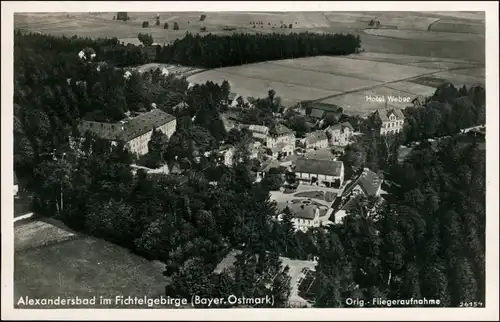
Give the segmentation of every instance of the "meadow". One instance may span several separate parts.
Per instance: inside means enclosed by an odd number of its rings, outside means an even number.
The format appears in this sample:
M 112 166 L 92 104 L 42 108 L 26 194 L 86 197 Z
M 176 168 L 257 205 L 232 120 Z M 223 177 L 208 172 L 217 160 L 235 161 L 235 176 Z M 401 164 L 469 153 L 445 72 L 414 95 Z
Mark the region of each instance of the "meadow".
M 325 33 L 346 32 L 361 36 L 363 53 L 344 57 L 309 57 L 206 70 L 150 64 L 138 67 L 140 71 L 162 66 L 186 76 L 191 83 L 202 83 L 209 80 L 217 82 L 228 80 L 232 87 L 232 91 L 242 96 L 264 97 L 269 89 L 274 89 L 284 105 L 291 106 L 301 101 L 308 100 L 343 103 L 345 108 L 355 114 L 365 114 L 372 111 L 376 104 L 366 105 L 365 95 L 372 94 L 397 93 L 393 95 L 432 95 L 436 86 L 445 82 L 451 82 L 457 85 L 472 85 L 484 83 L 485 40 L 484 35 L 484 13 L 474 12 L 169 12 L 129 12 L 130 20 L 126 22 L 113 20 L 114 13 L 74 13 L 16 14 L 14 27 L 57 35 L 92 37 L 116 37 L 123 42 L 138 43 L 137 33 L 148 33 L 152 35 L 155 43 L 164 44 L 183 37 L 187 32 L 203 34 L 202 27 L 209 33 L 220 35 L 229 35 L 235 32 L 256 33 L 271 33 L 310 32 Z M 381 22 L 379 29 L 369 29 L 370 20 Z M 142 21 L 149 21 L 149 27 L 142 28 Z M 174 22 L 179 25 L 179 30 L 172 30 Z M 169 25 L 169 30 L 162 27 L 166 21 Z M 200 21 L 201 14 L 207 15 L 204 20 Z M 155 25 L 157 15 L 161 25 Z M 285 24 L 288 28 L 279 28 Z
M 365 96 L 397 96 L 406 97 L 431 96 L 437 86 L 449 81 L 457 86 L 467 85 L 484 84 L 484 78 L 479 77 L 484 70 L 475 63 L 453 59 L 440 59 L 433 57 L 375 54 L 362 53 L 345 57 L 328 57 L 324 56 L 282 60 L 228 67 L 199 72 L 187 79 L 193 83 L 201 83 L 211 80 L 219 83 L 225 80 L 229 81 L 233 92 L 243 96 L 264 97 L 269 89 L 274 89 L 285 106 L 292 106 L 301 101 L 310 100 L 333 104 L 343 107 L 346 114 L 364 116 L 379 108 L 385 107 L 385 104 L 367 101 Z M 404 108 L 410 104 L 402 103 L 388 102 L 387 107 Z M 426 64 L 435 68 L 424 68 L 415 66 L 411 64 Z M 474 76 L 467 74 L 470 69 Z M 454 68 L 468 68 L 456 70 Z

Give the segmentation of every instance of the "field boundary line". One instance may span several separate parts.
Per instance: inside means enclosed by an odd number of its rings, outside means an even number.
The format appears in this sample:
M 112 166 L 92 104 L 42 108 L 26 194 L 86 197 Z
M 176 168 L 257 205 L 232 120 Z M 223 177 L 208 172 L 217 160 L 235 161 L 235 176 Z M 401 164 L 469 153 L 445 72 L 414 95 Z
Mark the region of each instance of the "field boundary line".
M 340 94 L 336 94 L 318 99 L 313 100 L 309 100 L 308 102 L 313 103 L 322 101 L 328 99 L 344 95 L 356 93 L 373 89 L 379 87 L 383 87 L 387 85 L 388 84 L 399 83 L 397 82 L 407 81 L 418 78 L 424 76 L 433 75 L 442 72 L 442 70 L 438 70 L 440 71 L 436 71 L 429 73 L 421 74 L 419 75 L 406 78 L 388 82 L 374 86 L 371 86 L 359 89 L 352 90 L 344 92 Z
M 427 31 L 431 31 L 431 27 L 438 22 L 442 20 L 442 18 L 438 18 L 438 19 L 429 24 L 428 28 L 427 26 Z

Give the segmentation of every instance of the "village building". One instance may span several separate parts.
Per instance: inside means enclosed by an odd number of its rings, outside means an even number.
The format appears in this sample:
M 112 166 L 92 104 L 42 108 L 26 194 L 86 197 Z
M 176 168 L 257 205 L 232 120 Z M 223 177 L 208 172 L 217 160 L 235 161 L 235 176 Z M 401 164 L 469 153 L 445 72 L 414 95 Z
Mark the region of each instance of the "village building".
M 188 109 L 189 109 L 189 105 L 186 102 L 182 101 L 174 106 L 172 108 L 173 111 L 178 112 L 184 111 Z
M 300 105 L 305 106 L 306 115 L 308 111 L 309 116 L 318 120 L 323 119 L 327 117 L 333 117 L 337 122 L 342 115 L 343 109 L 335 104 L 331 104 L 318 102 L 314 102 L 312 103 L 303 103 Z
M 299 182 L 303 184 L 313 185 L 336 188 L 341 187 L 344 181 L 344 166 L 342 161 L 319 160 L 315 159 L 309 159 L 302 157 L 297 159 L 294 171 Z
M 328 133 L 330 145 L 335 146 L 345 146 L 349 144 L 352 136 L 354 132 L 352 125 L 348 122 L 342 122 L 344 123 L 339 123 L 328 127 L 324 132 Z
M 334 204 L 338 204 L 341 209 L 337 211 L 335 208 L 335 222 L 340 224 L 342 218 L 346 216 L 348 212 L 350 207 L 352 206 L 352 202 L 357 196 L 362 195 L 369 197 L 376 197 L 380 196 L 381 188 L 383 181 L 377 174 L 368 168 L 364 168 L 362 173 L 360 175 L 347 185 L 339 199 L 334 202 Z
M 403 129 L 405 118 L 402 111 L 399 109 L 380 109 L 374 112 L 374 117 L 381 122 L 380 130 L 380 134 L 383 135 L 393 134 L 400 133 Z
M 225 166 L 230 167 L 233 165 L 233 161 L 235 150 L 235 148 L 231 145 L 227 145 L 222 147 L 216 152 L 218 160 L 224 164 Z
M 158 109 L 154 109 L 146 113 L 141 114 L 133 118 L 128 119 L 115 123 L 109 123 L 90 121 L 84 121 L 79 124 L 78 129 L 82 135 L 88 131 L 96 135 L 101 138 L 109 141 L 113 144 L 117 144 L 117 142 L 123 142 L 130 152 L 140 156 L 148 153 L 148 144 L 151 138 L 153 128 L 162 131 L 169 139 L 176 130 L 176 118 L 173 116 Z
M 296 231 L 300 230 L 304 232 L 313 227 L 320 227 L 321 223 L 320 217 L 325 216 L 328 210 L 328 207 L 312 203 L 311 200 L 299 200 L 297 199 L 278 204 L 278 212 L 277 221 L 282 221 L 287 207 L 292 217 L 292 222 Z
M 78 53 L 78 57 L 83 60 L 91 60 L 95 58 L 96 56 L 96 52 L 93 48 L 87 47 L 83 49 Z
M 310 293 L 302 291 L 305 289 L 303 288 L 311 289 L 311 284 L 315 281 L 308 278 L 312 273 L 315 273 L 318 262 L 318 258 L 316 257 L 311 260 L 294 260 L 284 257 L 279 257 L 283 269 L 288 266 L 289 268 L 289 275 L 290 295 L 288 301 L 288 306 L 293 307 L 312 307 L 312 301 L 302 296 Z M 242 251 L 233 248 L 226 256 L 216 267 L 212 273 L 218 274 L 227 273 L 230 277 L 234 278 L 235 274 L 235 264 L 238 259 L 238 256 L 242 254 Z M 271 276 L 271 280 L 275 279 Z
M 305 140 L 304 139 L 305 149 L 308 150 L 315 150 L 322 149 L 328 147 L 328 138 L 324 130 L 319 130 L 307 134 Z
M 256 141 L 248 144 L 247 147 L 249 154 L 249 158 L 252 159 L 259 159 L 263 153 L 262 154 L 263 145 L 261 142 L 257 141 Z
M 272 156 L 276 158 L 285 157 L 293 154 L 296 146 L 296 140 L 294 132 L 289 129 L 282 124 L 278 124 L 271 130 L 269 130 L 268 135 L 266 139 L 266 145 L 271 151 Z
M 269 133 L 269 129 L 267 126 L 259 125 L 248 125 L 247 128 L 252 134 L 253 137 L 257 139 L 261 140 L 265 142 L 267 140 Z

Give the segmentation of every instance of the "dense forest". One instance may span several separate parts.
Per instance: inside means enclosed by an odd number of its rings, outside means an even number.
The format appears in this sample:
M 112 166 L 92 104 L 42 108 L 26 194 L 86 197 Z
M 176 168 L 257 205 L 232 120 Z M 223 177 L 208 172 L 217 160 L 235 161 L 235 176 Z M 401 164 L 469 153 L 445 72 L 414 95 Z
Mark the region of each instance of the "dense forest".
M 163 47 L 157 54 L 158 61 L 164 63 L 170 63 L 207 68 L 214 68 L 266 61 L 324 55 L 346 55 L 356 52 L 361 46 L 360 37 L 349 34 L 319 34 L 306 32 L 285 34 L 276 33 L 268 34 L 235 34 L 228 36 L 221 36 L 209 34 L 204 36 L 188 34 L 183 38 Z
M 316 307 L 345 307 L 345 297 L 429 298 L 440 299 L 442 306 L 457 306 L 466 301 L 485 301 L 484 255 L 485 241 L 485 153 L 475 138 L 465 143 L 457 133 L 459 128 L 484 122 L 484 88 L 457 89 L 451 86 L 440 87 L 421 110 L 406 109 L 407 125 L 401 135 L 379 137 L 374 120 L 351 120 L 365 135 L 347 149 L 344 159 L 346 170 L 356 173 L 366 165 L 378 172 L 387 180 L 385 203 L 376 203 L 373 199 L 358 198 L 343 223 L 306 232 L 295 232 L 289 215 L 280 224 L 271 220 L 276 213 L 275 205 L 268 197 L 273 185 L 269 180 L 254 183 L 254 164 L 249 158 L 246 147 L 251 137 L 244 131 L 225 131 L 220 115 L 224 108 L 220 103 L 229 93 L 229 85 L 209 83 L 188 88 L 185 80 L 162 75 L 160 71 L 124 76 L 124 70 L 79 59 L 76 53 L 92 43 L 84 39 L 15 34 L 14 163 L 16 172 L 34 198 L 34 210 L 40 215 L 58 218 L 74 229 L 117 243 L 149 259 L 158 259 L 166 264 L 165 273 L 173 280 L 166 288 L 166 295 L 179 296 L 193 293 L 212 297 L 230 294 L 250 296 L 274 295 L 276 307 L 285 307 L 290 290 L 278 256 L 304 260 L 319 256 L 315 303 Z M 80 154 L 68 148 L 67 137 L 74 129 L 74 122 L 83 118 L 111 121 L 117 120 L 130 111 L 145 111 L 153 104 L 178 117 L 178 127 L 170 141 L 165 141 L 156 130 L 150 145 L 153 154 L 165 161 L 182 163 L 182 175 L 148 175 L 141 170 L 134 176 L 129 169 L 134 157 L 121 145 L 110 148 L 109 143 L 87 134 Z M 256 109 L 244 116 L 259 118 L 273 124 L 272 114 L 279 109 L 278 93 L 271 92 L 255 101 Z M 226 167 L 210 157 L 195 158 L 220 145 L 225 140 L 237 146 L 233 168 Z M 238 258 L 234 275 L 212 273 L 218 262 L 233 248 L 244 251 Z M 433 145 L 424 141 L 402 162 L 397 162 L 397 149 L 400 144 L 436 136 L 451 136 Z M 181 100 L 188 103 L 186 109 L 173 109 Z M 97 60 L 106 53 L 95 47 Z M 104 46 L 114 46 L 104 39 Z

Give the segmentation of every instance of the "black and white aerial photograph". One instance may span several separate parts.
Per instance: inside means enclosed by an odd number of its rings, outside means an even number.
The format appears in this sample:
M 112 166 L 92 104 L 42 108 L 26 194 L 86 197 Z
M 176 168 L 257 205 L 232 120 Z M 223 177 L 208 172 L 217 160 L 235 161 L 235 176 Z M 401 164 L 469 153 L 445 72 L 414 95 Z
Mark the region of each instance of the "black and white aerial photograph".
M 12 150 L 1 158 L 12 158 L 12 211 L 2 211 L 2 222 L 11 225 L 13 262 L 12 311 L 28 313 L 32 309 L 131 309 L 196 309 L 199 313 L 213 309 L 294 309 L 298 312 L 318 308 L 368 309 L 419 308 L 475 308 L 478 313 L 495 305 L 498 319 L 498 302 L 487 302 L 486 248 L 486 183 L 499 178 L 486 168 L 486 72 L 487 40 L 492 40 L 498 56 L 498 38 L 486 38 L 486 11 L 432 11 L 432 2 L 426 11 L 309 11 L 277 11 L 254 10 L 214 11 L 184 1 L 185 11 L 168 11 L 168 2 L 161 2 L 156 10 L 73 11 L 60 6 L 52 12 L 29 12 L 30 5 L 18 6 L 13 14 L 12 100 L 1 109 L 12 109 Z M 489 77 L 498 78 L 498 69 L 488 67 Z M 253 318 L 250 310 L 240 318 Z M 492 282 L 498 294 L 498 278 Z

